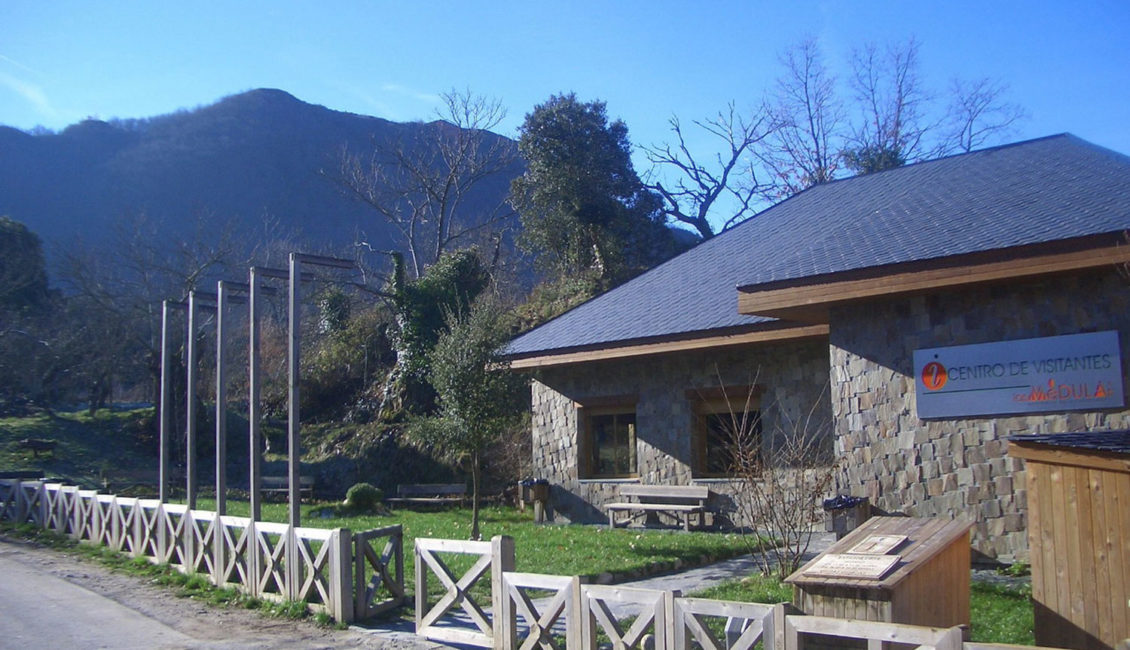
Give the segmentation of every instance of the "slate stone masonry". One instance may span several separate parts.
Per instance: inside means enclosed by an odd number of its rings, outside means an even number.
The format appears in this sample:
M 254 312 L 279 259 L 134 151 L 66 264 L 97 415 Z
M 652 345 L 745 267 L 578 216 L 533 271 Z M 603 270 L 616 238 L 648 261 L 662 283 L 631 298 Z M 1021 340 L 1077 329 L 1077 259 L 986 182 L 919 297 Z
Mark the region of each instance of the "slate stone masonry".
M 972 546 L 984 556 L 1007 561 L 1027 560 L 1025 462 L 1008 457 L 1006 439 L 1009 435 L 1122 429 L 1130 427 L 1129 410 L 1047 413 L 1018 416 L 985 416 L 956 420 L 919 420 L 916 411 L 912 353 L 916 349 L 1110 330 L 1119 330 L 1125 378 L 1130 360 L 1130 294 L 1126 279 L 1112 270 L 1108 273 L 1061 277 L 1033 283 L 976 289 L 834 309 L 831 315 L 830 358 L 832 415 L 835 425 L 836 453 L 843 461 L 837 483 L 841 493 L 867 497 L 881 510 L 917 516 L 965 516 L 975 521 Z
M 823 341 L 742 346 L 719 351 L 680 353 L 637 359 L 624 359 L 538 370 L 532 385 L 533 468 L 537 474 L 550 480 L 552 516 L 558 521 L 597 522 L 608 519 L 601 504 L 617 500 L 617 487 L 627 481 L 645 484 L 708 484 L 720 497 L 715 505 L 725 511 L 733 484 L 727 479 L 695 479 L 692 475 L 692 433 L 694 425 L 693 400 L 687 398 L 687 389 L 757 384 L 765 387 L 761 399 L 764 438 L 808 415 L 815 405 L 814 422 L 824 423 L 829 448 L 832 437 L 827 389 L 828 347 Z M 576 406 L 588 399 L 627 394 L 637 395 L 636 418 L 638 479 L 582 479 L 578 474 L 578 436 L 582 426 Z

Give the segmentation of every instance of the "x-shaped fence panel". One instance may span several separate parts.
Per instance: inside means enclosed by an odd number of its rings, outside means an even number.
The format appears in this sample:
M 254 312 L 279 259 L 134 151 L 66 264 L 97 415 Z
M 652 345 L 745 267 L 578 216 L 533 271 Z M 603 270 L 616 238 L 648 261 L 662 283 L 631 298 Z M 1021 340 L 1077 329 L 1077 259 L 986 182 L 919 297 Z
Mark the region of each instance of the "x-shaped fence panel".
M 12 480 L 0 480 L 0 519 L 11 520 L 17 520 L 16 512 L 19 500 L 19 482 Z
M 491 597 L 495 613 L 500 612 L 502 605 L 502 572 L 513 570 L 513 539 L 499 535 L 490 542 L 418 538 L 415 543 L 416 591 L 416 634 L 433 640 L 487 647 L 503 648 L 496 638 L 493 624 L 471 590 L 487 572 L 491 570 Z M 473 564 L 461 577 L 457 577 L 440 556 L 441 553 L 453 555 L 468 555 L 475 558 Z M 428 573 L 437 576 L 445 591 L 434 606 L 428 607 Z M 457 606 L 470 621 L 471 627 L 449 615 Z
M 162 543 L 158 561 L 179 567 L 183 571 L 187 570 L 189 562 L 189 554 L 186 548 L 184 533 L 186 526 L 191 525 L 191 515 L 187 506 L 178 504 L 163 504 L 160 518 L 162 529 L 160 539 Z
M 45 492 L 42 488 L 44 484 L 40 481 L 20 482 L 18 486 L 17 515 L 17 523 L 31 523 L 41 527 L 46 527 L 46 518 L 45 505 L 46 501 Z
M 290 527 L 284 524 L 257 522 L 254 529 L 254 543 L 258 544 L 260 563 L 258 574 L 258 583 L 256 587 L 255 595 L 260 596 L 274 595 L 285 598 L 287 594 L 287 584 L 285 566 L 286 549 L 290 533 Z
M 603 631 L 610 639 L 614 648 L 619 649 L 637 648 L 643 650 L 647 636 L 654 639 L 654 650 L 666 650 L 667 645 L 666 624 L 676 592 L 601 585 L 586 585 L 581 588 L 582 647 L 596 649 L 597 631 Z M 629 607 L 633 611 L 634 619 L 625 631 L 618 616 L 613 613 L 611 604 Z
M 191 546 L 189 550 L 190 561 L 188 566 L 190 571 L 197 573 L 202 573 L 210 576 L 214 574 L 215 565 L 214 560 L 215 556 L 213 547 L 216 539 L 216 531 L 217 515 L 212 511 L 191 510 L 191 519 L 186 528 Z
M 328 530 L 304 528 L 295 530 L 295 544 L 297 555 L 300 585 L 295 599 L 328 606 L 332 600 L 329 590 L 329 577 L 331 569 L 329 564 L 330 552 L 333 546 L 331 542 L 333 531 Z
M 113 548 L 116 544 L 115 536 L 117 528 L 115 499 L 113 495 L 96 495 L 93 503 L 92 520 L 89 540 Z
M 119 551 L 127 552 L 133 555 L 137 555 L 137 539 L 134 533 L 140 509 L 137 498 L 124 498 L 118 497 L 113 501 L 115 512 L 115 539 L 112 548 Z
M 357 533 L 353 536 L 354 584 L 356 589 L 354 606 L 355 618 L 362 619 L 379 614 L 402 605 L 405 599 L 405 588 L 403 546 L 403 530 L 401 524 Z M 373 544 L 385 539 L 383 550 L 378 554 Z M 367 570 L 372 570 L 372 577 L 366 580 Z
M 577 648 L 576 636 L 578 601 L 581 587 L 579 578 L 528 573 L 506 572 L 503 575 L 504 607 L 502 615 L 503 627 L 502 635 L 506 647 L 524 650 L 562 650 L 554 631 L 555 626 L 565 629 L 565 648 Z M 551 592 L 552 596 L 541 598 L 541 608 L 532 596 L 530 592 Z M 526 634 L 522 635 L 519 617 L 526 626 Z
M 61 496 L 63 501 L 71 500 L 71 511 L 74 515 L 69 518 L 70 522 L 69 529 L 70 533 L 79 539 L 90 540 L 98 540 L 98 533 L 96 524 L 98 507 L 97 503 L 98 493 L 93 490 L 76 490 L 73 494 Z M 65 511 L 59 511 L 59 519 L 68 519 Z
M 756 643 L 762 639 L 766 617 L 772 617 L 773 605 L 746 603 L 695 598 L 675 598 L 673 604 L 674 650 L 690 650 L 696 642 L 704 650 L 753 650 Z M 712 619 L 726 619 L 723 628 L 723 638 L 719 638 L 710 627 L 708 621 Z
M 138 557 L 143 557 L 154 559 L 160 556 L 160 536 L 162 524 L 161 501 L 152 499 L 138 499 L 135 511 L 135 525 L 134 532 L 135 540 L 132 546 L 133 554 Z
M 66 534 L 76 530 L 74 512 L 78 488 L 59 484 L 45 484 L 42 495 L 44 503 L 45 517 L 44 526 L 61 534 Z
M 217 527 L 218 543 L 223 546 L 217 579 L 217 583 L 252 584 L 251 573 L 250 550 L 253 544 L 253 534 L 252 521 L 248 518 L 243 517 L 221 516 Z

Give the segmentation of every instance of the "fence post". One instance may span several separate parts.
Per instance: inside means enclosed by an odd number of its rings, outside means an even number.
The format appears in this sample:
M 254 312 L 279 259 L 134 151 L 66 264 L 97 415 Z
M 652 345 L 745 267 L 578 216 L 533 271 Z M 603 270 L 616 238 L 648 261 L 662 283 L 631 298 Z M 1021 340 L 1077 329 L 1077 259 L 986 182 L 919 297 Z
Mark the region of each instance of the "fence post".
M 581 580 L 579 576 L 572 576 L 571 588 L 572 592 L 570 599 L 566 606 L 566 650 L 580 650 L 583 646 L 583 618 L 586 614 L 582 610 Z
M 247 593 L 254 598 L 260 597 L 260 584 L 262 572 L 262 563 L 258 532 L 258 521 L 254 518 L 250 518 L 247 531 L 248 546 L 246 564 L 248 578 Z
M 687 634 L 681 620 L 676 623 L 675 608 L 675 599 L 682 595 L 680 590 L 672 590 L 664 592 L 662 605 L 663 609 L 662 622 L 658 616 L 655 624 L 656 642 L 654 648 L 668 650 L 681 647 L 676 640 L 676 635 L 680 633 Z
M 332 602 L 332 614 L 339 623 L 350 623 L 354 618 L 354 607 L 352 575 L 352 535 L 350 529 L 336 529 L 328 542 L 334 545 L 330 555 L 330 589 Z M 359 583 L 356 588 L 363 592 L 363 588 Z
M 185 573 L 195 573 L 195 554 L 194 531 L 191 527 L 195 527 L 195 521 L 192 515 L 192 509 L 186 503 L 184 514 L 182 515 L 181 538 L 180 542 L 184 558 L 183 569 Z
M 366 541 L 363 537 L 353 536 L 351 542 L 351 548 L 353 568 L 353 608 L 355 620 L 365 618 L 367 614 L 365 580 L 365 559 L 363 545 Z
M 515 551 L 514 538 L 507 536 L 501 535 L 493 537 L 491 541 L 492 547 L 491 591 L 492 605 L 494 616 L 492 623 L 492 629 L 494 640 L 494 649 L 499 650 L 507 650 L 503 631 L 508 628 L 513 629 L 517 622 L 511 619 L 516 615 L 505 603 L 509 599 L 504 589 L 503 573 L 513 571 L 515 567 Z M 502 620 L 503 615 L 510 617 L 507 621 Z
M 227 555 L 226 542 L 226 533 L 224 520 L 218 509 L 214 514 L 213 525 L 212 552 L 213 550 L 213 569 L 211 578 L 214 585 L 222 588 L 226 581 L 224 575 Z M 217 502 L 221 498 L 217 495 Z
M 285 570 L 286 596 L 287 601 L 298 601 L 302 578 L 301 558 L 298 549 L 298 535 L 296 526 L 292 523 L 288 525 L 285 540 L 285 551 L 284 555 L 286 564 Z
M 145 518 L 140 498 L 132 497 L 133 503 L 131 510 L 132 519 L 130 547 L 130 556 L 136 558 L 144 555 L 143 541 L 145 536 Z
M 494 593 L 500 594 L 501 610 L 496 604 L 494 611 L 493 629 L 494 647 L 511 649 L 519 647 L 517 641 L 517 627 L 516 612 L 513 599 L 507 586 L 505 571 L 502 575 L 502 582 L 494 585 L 494 579 L 492 574 L 492 599 L 498 600 Z M 492 556 L 497 557 L 492 547 Z
M 414 596 L 415 602 L 415 629 L 418 635 L 421 631 L 424 616 L 427 608 L 427 577 L 428 571 L 423 560 L 419 546 L 420 542 L 417 539 L 414 543 L 414 551 L 415 592 Z
M 37 490 L 38 500 L 38 504 L 40 512 L 40 527 L 46 529 L 49 527 L 48 514 L 48 501 L 46 497 L 46 483 L 43 481 L 39 481 Z

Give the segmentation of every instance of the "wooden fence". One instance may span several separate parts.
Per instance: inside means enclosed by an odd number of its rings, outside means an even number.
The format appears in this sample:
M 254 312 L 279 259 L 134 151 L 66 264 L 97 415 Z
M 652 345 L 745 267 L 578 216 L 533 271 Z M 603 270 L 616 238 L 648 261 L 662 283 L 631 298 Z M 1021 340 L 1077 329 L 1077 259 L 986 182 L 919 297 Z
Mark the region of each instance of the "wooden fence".
M 305 528 L 228 516 L 154 500 L 107 495 L 57 483 L 0 479 L 0 519 L 36 525 L 74 538 L 176 568 L 181 572 L 207 575 L 214 585 L 236 588 L 256 598 L 305 602 L 315 611 L 324 612 L 341 622 L 364 618 L 404 603 L 402 531 L 399 525 L 355 534 L 346 529 Z M 372 547 L 382 539 L 387 541 L 380 555 Z M 372 581 L 366 579 L 370 571 L 375 575 Z
M 750 650 L 761 641 L 765 650 L 799 650 L 811 636 L 824 647 L 832 636 L 866 645 L 869 650 L 906 646 L 947 650 L 1013 650 L 1024 647 L 962 642 L 962 628 L 934 628 L 803 615 L 788 604 L 767 605 L 682 597 L 678 592 L 582 584 L 579 578 L 514 572 L 514 540 L 501 535 L 486 543 L 418 538 L 415 544 L 417 634 L 427 638 L 506 650 L 560 649 L 590 650 L 607 641 L 616 649 L 651 647 L 657 650 Z M 385 611 L 405 603 L 402 529 L 397 525 L 353 535 L 346 529 L 311 529 L 226 516 L 153 500 L 117 497 L 55 483 L 0 479 L 0 519 L 39 526 L 191 573 L 207 574 L 214 584 L 232 586 L 260 598 L 303 601 L 343 622 Z M 469 569 L 458 577 L 444 558 L 451 555 L 472 555 Z M 437 576 L 444 590 L 435 604 L 429 604 L 428 575 Z M 489 573 L 488 597 L 472 588 Z
M 876 650 L 900 647 L 945 650 L 1017 650 L 1031 647 L 963 642 L 963 627 L 936 628 L 805 615 L 788 604 L 758 604 L 683 597 L 679 592 L 604 585 L 581 584 L 580 578 L 515 572 L 513 540 L 500 535 L 487 543 L 417 538 L 415 550 L 417 634 L 430 639 L 505 650 L 590 650 L 607 645 L 617 650 L 652 648 L 656 650 L 752 650 L 760 642 L 765 650 L 800 650 L 808 641 L 821 648 L 842 644 Z M 444 587 L 444 594 L 431 606 L 427 593 L 428 574 L 435 575 Z M 472 556 L 471 566 L 461 577 L 450 569 L 450 556 Z M 482 590 L 472 592 L 472 587 L 488 574 L 491 578 L 489 611 Z

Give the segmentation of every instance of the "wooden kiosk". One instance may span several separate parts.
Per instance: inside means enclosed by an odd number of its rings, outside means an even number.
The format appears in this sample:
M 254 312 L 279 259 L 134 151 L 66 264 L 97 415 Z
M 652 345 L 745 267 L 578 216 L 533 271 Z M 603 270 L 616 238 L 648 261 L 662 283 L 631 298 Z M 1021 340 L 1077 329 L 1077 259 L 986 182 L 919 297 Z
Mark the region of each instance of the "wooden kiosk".
M 873 517 L 786 579 L 794 587 L 794 605 L 809 615 L 940 627 L 970 624 L 970 521 L 896 517 Z
M 1028 529 L 1035 622 L 1035 640 L 1038 645 L 1085 649 L 1114 648 L 1122 639 L 1130 638 L 1130 431 L 1101 432 L 1014 436 L 1009 439 L 1008 455 L 1025 459 L 1029 523 Z

